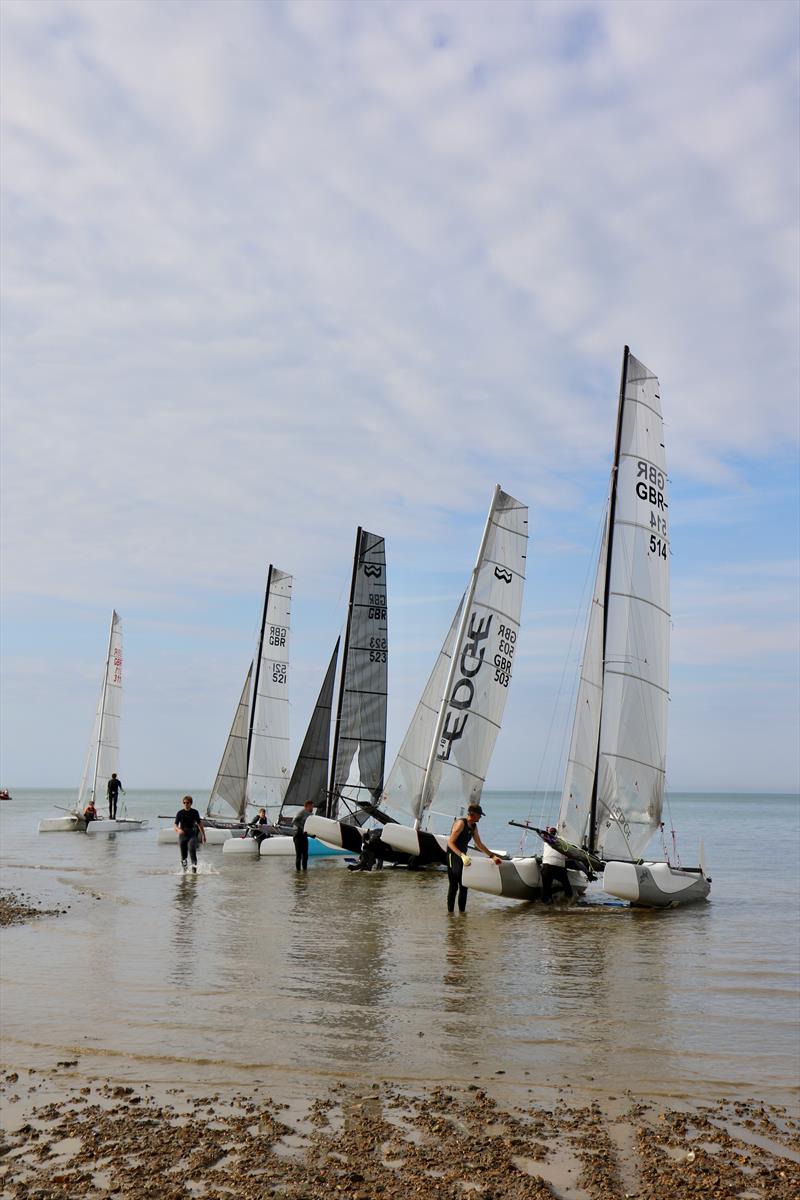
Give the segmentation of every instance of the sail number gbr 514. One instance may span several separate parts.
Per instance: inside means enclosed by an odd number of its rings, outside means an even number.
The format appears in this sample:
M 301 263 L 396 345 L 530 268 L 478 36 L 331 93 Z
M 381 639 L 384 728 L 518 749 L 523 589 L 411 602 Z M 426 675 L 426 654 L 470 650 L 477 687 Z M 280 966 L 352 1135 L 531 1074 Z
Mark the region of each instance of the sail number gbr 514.
M 637 472 L 635 490 L 638 498 L 650 504 L 650 527 L 649 548 L 652 554 L 667 560 L 667 522 L 666 515 L 667 503 L 665 498 L 666 482 L 664 473 L 654 465 L 644 460 L 637 460 Z

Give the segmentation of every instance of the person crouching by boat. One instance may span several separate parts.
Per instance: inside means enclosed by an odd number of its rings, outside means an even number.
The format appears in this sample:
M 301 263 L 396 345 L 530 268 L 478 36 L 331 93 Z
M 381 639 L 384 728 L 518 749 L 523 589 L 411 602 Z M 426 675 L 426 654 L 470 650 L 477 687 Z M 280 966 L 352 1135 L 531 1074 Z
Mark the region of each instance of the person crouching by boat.
M 549 844 L 545 842 L 542 858 L 541 874 L 542 886 L 542 903 L 552 903 L 552 891 L 553 883 L 557 881 L 561 883 L 566 898 L 572 897 L 573 891 L 568 875 L 565 856 Z M 557 829 L 549 826 L 547 832 L 552 835 L 557 835 Z
M 87 827 L 93 821 L 98 819 L 98 815 L 96 807 L 93 800 L 91 798 L 83 812 L 83 818 Z
M 265 808 L 258 809 L 258 814 L 248 824 L 249 836 L 255 839 L 258 845 L 268 836 L 266 829 L 269 823 Z
M 187 794 L 182 800 L 182 807 L 177 813 L 175 819 L 175 830 L 179 836 L 179 845 L 182 869 L 187 870 L 187 856 L 191 858 L 192 872 L 197 872 L 197 849 L 198 839 L 205 843 L 206 837 L 203 822 L 199 812 L 193 808 L 193 798 Z
M 309 799 L 305 802 L 303 810 L 296 815 L 293 820 L 295 831 L 293 838 L 295 849 L 295 869 L 306 871 L 308 867 L 309 845 L 309 839 L 304 830 L 306 821 L 313 811 L 313 801 Z
M 471 841 L 498 865 L 501 860 L 486 847 L 480 838 L 476 826 L 483 814 L 481 806 L 477 804 L 468 805 L 466 816 L 455 820 L 447 844 L 447 860 L 449 884 L 447 898 L 447 911 L 453 914 L 457 895 L 459 912 L 464 912 L 466 908 L 468 891 L 462 882 L 463 867 L 469 863 L 467 849 Z

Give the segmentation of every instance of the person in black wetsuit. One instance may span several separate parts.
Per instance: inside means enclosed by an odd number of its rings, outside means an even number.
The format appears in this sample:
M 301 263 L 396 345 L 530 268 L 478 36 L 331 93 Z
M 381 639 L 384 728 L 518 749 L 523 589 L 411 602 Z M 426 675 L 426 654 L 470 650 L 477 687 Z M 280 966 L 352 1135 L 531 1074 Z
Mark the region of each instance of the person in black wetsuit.
M 269 823 L 266 811 L 263 807 L 259 809 L 257 816 L 252 819 L 248 824 L 249 836 L 255 839 L 259 846 L 264 839 L 268 836 L 266 829 Z
M 296 831 L 293 836 L 295 851 L 295 869 L 306 871 L 308 866 L 309 842 L 308 836 L 305 832 L 305 823 L 313 811 L 313 801 L 309 799 L 305 802 L 303 810 L 295 816 L 292 822 Z
M 466 909 L 468 890 L 462 883 L 463 866 L 468 862 L 467 848 L 470 842 L 474 840 L 476 846 L 496 863 L 501 861 L 482 843 L 476 827 L 483 813 L 481 806 L 477 804 L 468 805 L 466 816 L 455 820 L 447 844 L 448 849 L 447 860 L 449 885 L 447 899 L 447 911 L 453 914 L 457 895 L 458 908 L 461 913 Z
M 118 795 L 120 791 L 124 791 L 121 782 L 118 778 L 116 772 L 113 772 L 107 783 L 107 795 L 109 815 L 110 820 L 116 819 Z
M 187 868 L 187 855 L 191 857 L 192 872 L 196 872 L 197 866 L 197 846 L 198 838 L 205 843 L 206 837 L 203 822 L 199 812 L 193 808 L 193 800 L 191 796 L 187 795 L 182 798 L 182 807 L 177 813 L 175 819 L 175 829 L 179 836 L 179 844 L 182 867 L 185 872 Z
M 83 816 L 87 829 L 92 820 L 98 820 L 98 814 L 93 799 L 90 799 L 83 812 Z

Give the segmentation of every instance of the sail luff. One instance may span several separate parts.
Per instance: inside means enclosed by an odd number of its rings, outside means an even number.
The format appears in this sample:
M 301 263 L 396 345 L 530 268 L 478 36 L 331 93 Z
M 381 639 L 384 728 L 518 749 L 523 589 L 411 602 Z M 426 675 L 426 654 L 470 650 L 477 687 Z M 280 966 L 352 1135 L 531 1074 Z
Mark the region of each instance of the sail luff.
M 273 565 L 269 564 L 267 580 L 256 655 L 254 659 L 255 667 L 255 676 L 253 684 L 253 701 L 250 706 L 250 714 L 248 730 L 247 760 L 249 768 L 253 733 L 253 727 L 256 708 L 255 698 L 258 694 L 258 690 L 261 673 L 262 658 L 264 638 L 273 569 Z
M 627 344 L 624 348 L 620 385 L 613 461 L 611 475 L 609 502 L 608 529 L 606 541 L 606 561 L 603 606 L 602 644 L 601 657 L 603 677 L 602 692 L 604 690 L 608 620 L 608 609 L 610 582 L 610 572 L 608 565 L 611 561 L 613 551 L 615 514 L 623 418 L 630 351 Z M 597 847 L 597 797 L 599 772 L 600 740 L 598 727 L 598 741 L 589 817 L 589 851 L 594 853 Z

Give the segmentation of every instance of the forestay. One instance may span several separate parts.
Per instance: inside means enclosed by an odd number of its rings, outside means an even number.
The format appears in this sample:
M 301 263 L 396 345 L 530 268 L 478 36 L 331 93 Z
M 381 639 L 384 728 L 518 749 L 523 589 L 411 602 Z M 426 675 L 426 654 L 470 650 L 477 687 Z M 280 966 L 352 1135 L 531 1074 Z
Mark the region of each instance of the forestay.
M 385 544 L 383 537 L 358 529 L 334 741 L 333 766 L 327 815 L 362 824 L 370 814 L 358 807 L 359 803 L 371 803 L 379 798 L 383 787 L 387 714 L 388 638 Z
M 279 569 L 270 566 L 261 630 L 257 652 L 248 748 L 245 817 L 252 817 L 260 807 L 265 807 L 273 818 L 277 815 L 285 795 L 289 779 L 290 744 L 289 739 L 289 650 L 292 577 Z
M 78 809 L 81 813 L 90 798 L 96 803 L 105 799 L 108 780 L 112 773 L 119 772 L 120 725 L 121 719 L 123 646 L 121 617 L 113 610 L 110 628 L 108 650 L 98 704 L 78 797 Z

